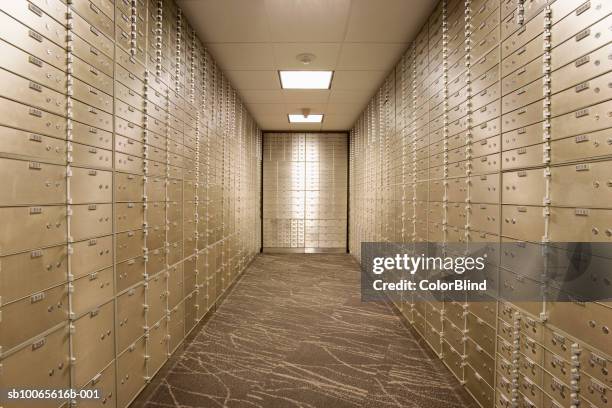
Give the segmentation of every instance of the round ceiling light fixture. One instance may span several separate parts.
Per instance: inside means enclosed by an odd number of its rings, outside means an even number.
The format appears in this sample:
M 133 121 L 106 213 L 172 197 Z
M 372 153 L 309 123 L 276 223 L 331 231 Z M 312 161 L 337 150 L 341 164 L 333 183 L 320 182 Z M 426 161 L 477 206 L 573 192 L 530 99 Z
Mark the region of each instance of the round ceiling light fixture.
M 316 56 L 314 54 L 310 53 L 301 53 L 296 56 L 296 59 L 300 62 L 305 65 L 308 65 L 312 63 L 316 58 Z

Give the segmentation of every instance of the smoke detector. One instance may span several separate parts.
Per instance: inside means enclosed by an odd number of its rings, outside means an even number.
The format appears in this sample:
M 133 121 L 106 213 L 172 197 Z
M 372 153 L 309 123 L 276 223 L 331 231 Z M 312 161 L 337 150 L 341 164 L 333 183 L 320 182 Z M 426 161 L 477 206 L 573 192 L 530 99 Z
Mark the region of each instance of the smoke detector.
M 301 53 L 296 56 L 296 59 L 304 65 L 310 65 L 316 58 L 317 57 L 313 54 L 309 53 Z

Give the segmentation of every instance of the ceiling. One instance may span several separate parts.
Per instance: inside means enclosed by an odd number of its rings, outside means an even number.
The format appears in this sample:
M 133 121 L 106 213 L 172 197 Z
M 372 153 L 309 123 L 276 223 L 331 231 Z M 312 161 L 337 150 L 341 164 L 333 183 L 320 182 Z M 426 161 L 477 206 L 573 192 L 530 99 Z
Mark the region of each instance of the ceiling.
M 349 130 L 387 74 L 392 69 L 435 5 L 438 0 L 177 0 L 184 14 L 236 89 L 261 128 L 267 130 Z M 278 71 L 284 69 L 334 70 L 331 90 L 281 90 Z M 301 113 L 302 108 L 309 108 L 311 113 L 325 114 L 323 124 L 288 124 L 288 113 Z M 316 57 L 311 64 L 305 66 L 295 58 L 302 53 L 311 53 Z

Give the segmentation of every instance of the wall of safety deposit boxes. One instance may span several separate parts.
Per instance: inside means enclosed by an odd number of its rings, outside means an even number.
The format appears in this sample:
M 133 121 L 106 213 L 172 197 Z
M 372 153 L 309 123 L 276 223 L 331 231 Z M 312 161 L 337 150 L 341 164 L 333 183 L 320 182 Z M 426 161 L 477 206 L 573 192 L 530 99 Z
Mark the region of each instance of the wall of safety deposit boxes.
M 346 133 L 263 133 L 263 252 L 346 252 L 347 208 L 348 137 Z
M 350 134 L 350 251 L 359 259 L 361 241 L 413 242 L 475 242 L 558 241 L 612 242 L 612 102 L 611 2 L 606 0 L 579 1 L 575 0 L 441 0 L 399 64 L 378 91 Z M 612 304 L 592 303 L 431 302 L 409 297 L 397 306 L 482 407 L 612 407 L 612 334 Z M 528 278 L 521 276 L 521 261 L 528 258 L 516 244 L 516 251 L 499 254 L 498 282 L 507 290 L 519 290 Z M 610 280 L 600 276 L 599 284 L 610 286 Z
M 67 0 L 0 1 L 0 165 L 3 186 L 0 190 L 0 265 L 0 387 L 100 389 L 102 399 L 78 402 L 76 406 L 126 407 L 194 327 L 260 249 L 260 195 L 261 137 L 259 129 L 176 5 L 169 0 Z M 47 401 L 36 405 L 49 408 L 64 405 L 66 401 Z M 3 402 L 3 407 L 24 407 L 24 402 Z

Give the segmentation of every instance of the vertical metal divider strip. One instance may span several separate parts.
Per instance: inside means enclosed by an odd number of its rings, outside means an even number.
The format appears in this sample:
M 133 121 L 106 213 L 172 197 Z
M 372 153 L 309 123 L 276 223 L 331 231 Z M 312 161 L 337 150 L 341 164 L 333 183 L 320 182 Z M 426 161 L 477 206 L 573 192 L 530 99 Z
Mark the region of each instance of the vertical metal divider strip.
M 502 162 L 498 167 L 499 185 L 497 197 L 497 217 L 499 226 L 497 240 L 497 246 L 500 252 L 497 259 L 496 276 L 498 286 L 495 290 L 496 299 L 494 299 L 495 307 L 495 323 L 494 327 L 495 331 L 495 344 L 493 348 L 493 363 L 497 366 L 497 357 L 498 345 L 497 336 L 499 329 L 498 319 L 499 313 L 499 280 L 501 260 L 501 226 L 502 202 L 502 193 L 503 189 L 502 180 Z M 497 88 L 499 92 L 500 107 L 502 102 L 502 63 L 501 48 L 502 44 L 501 33 L 501 23 L 502 19 L 501 10 L 501 2 L 500 7 L 496 10 L 499 16 L 500 28 L 500 38 L 496 46 L 500 50 L 498 59 L 497 74 L 498 81 Z M 493 372 L 493 399 L 497 402 L 497 380 L 498 372 L 496 368 Z M 502 128 L 499 129 L 500 139 L 499 146 L 500 162 L 502 153 Z M 500 119 L 502 114 L 500 108 Z
M 220 99 L 218 102 L 221 108 L 218 112 L 215 125 L 216 136 L 222 140 L 221 147 L 220 185 L 219 189 L 220 193 L 220 216 L 221 224 L 219 237 L 217 237 L 216 244 L 219 248 L 221 261 L 220 267 L 221 289 L 221 293 L 217 294 L 219 299 L 222 295 L 223 291 L 226 286 L 226 280 L 225 276 L 226 272 L 226 262 L 225 239 L 226 230 L 225 226 L 226 220 L 225 214 L 226 208 L 225 195 L 226 171 L 227 166 L 226 159 L 226 153 L 227 147 L 226 140 L 225 113 L 227 108 L 226 103 L 226 88 L 223 81 L 224 77 L 222 71 L 217 71 L 220 91 Z
M 218 101 L 220 108 L 216 116 L 215 130 L 217 139 L 221 139 L 221 160 L 219 172 L 220 182 L 219 186 L 220 198 L 220 235 L 215 237 L 217 246 L 220 253 L 220 265 L 221 293 L 217 294 L 219 299 L 222 295 L 225 286 L 225 263 L 226 259 L 225 254 L 224 239 L 226 230 L 225 227 L 225 212 L 226 208 L 225 201 L 225 195 L 226 169 L 227 165 L 226 160 L 226 138 L 224 116 L 226 108 L 225 93 L 225 88 L 223 80 L 223 75 L 221 71 L 216 71 L 218 75 L 219 95 L 220 99 Z
M 346 252 L 350 254 L 350 240 L 351 230 L 350 226 L 351 220 L 350 214 L 351 202 L 351 185 L 352 187 L 351 178 L 351 155 L 353 150 L 353 146 L 352 142 L 353 138 L 353 133 L 351 129 L 346 135 L 347 139 L 346 154 L 347 165 L 346 170 L 346 178 L 347 186 L 346 191 L 347 195 L 346 200 L 346 239 L 345 237 Z M 304 233 L 305 231 L 305 225 L 304 227 Z
M 395 70 L 394 68 L 392 80 L 388 80 L 387 96 L 386 101 L 387 109 L 386 122 L 387 124 L 391 123 L 390 128 L 386 132 L 389 136 L 390 141 L 387 145 L 387 158 L 389 179 L 388 196 L 389 205 L 388 206 L 388 214 L 392 214 L 395 218 L 395 213 L 396 203 L 395 199 L 396 181 L 396 177 L 395 177 L 397 165 L 395 158 L 395 148 L 397 140 L 395 121 Z M 391 223 L 389 216 L 387 216 L 389 233 L 388 234 L 388 241 L 392 243 L 397 241 L 395 239 L 397 227 L 395 223 Z M 392 103 L 391 107 L 388 106 Z
M 404 210 L 403 199 L 404 171 L 404 150 L 403 127 L 399 126 L 400 121 L 398 119 L 403 112 L 403 86 L 405 55 L 403 55 L 394 69 L 395 87 L 395 110 L 393 119 L 395 123 L 396 140 L 399 145 L 399 162 L 395 164 L 396 168 L 395 188 L 394 197 L 396 208 L 400 210 L 399 214 L 401 221 L 401 228 L 398 232 L 396 228 L 395 243 L 403 243 L 404 239 L 405 229 L 404 220 L 406 215 Z M 400 309 L 403 310 L 404 298 L 405 295 L 402 292 L 401 298 Z M 400 91 L 398 95 L 398 85 Z M 400 108 L 398 111 L 398 105 Z
M 549 268 L 548 253 L 547 245 L 551 242 L 550 231 L 551 179 L 551 158 L 550 154 L 551 148 L 551 72 L 552 74 L 551 59 L 552 54 L 551 35 L 552 26 L 551 17 L 552 11 L 549 4 L 544 7 L 543 38 L 543 56 L 542 58 L 544 82 L 543 93 L 543 103 L 542 107 L 543 111 L 543 152 L 542 162 L 546 166 L 544 170 L 545 184 L 545 195 L 543 199 L 544 232 L 542 237 L 542 241 L 545 261 L 541 287 L 542 303 L 542 310 L 539 318 L 544 322 L 547 318 L 547 308 L 546 285 Z
M 231 132 L 231 125 L 229 120 L 232 105 L 231 100 L 231 90 L 227 83 L 223 80 L 223 86 L 225 98 L 224 125 L 224 129 L 223 136 L 227 143 L 224 152 L 224 182 L 222 183 L 223 201 L 227 206 L 223 213 L 224 217 L 223 249 L 224 259 L 224 271 L 225 283 L 224 288 L 228 287 L 231 283 L 231 254 L 230 250 L 231 234 L 231 222 L 229 218 L 231 207 L 231 196 L 229 193 L 232 180 L 231 173 L 231 167 L 229 159 L 233 141 L 230 144 Z M 225 75 L 222 76 L 225 80 Z
M 496 278 L 499 283 L 501 259 L 501 238 L 502 202 L 502 193 L 503 189 L 502 182 L 502 165 L 501 162 L 498 168 L 499 184 L 497 199 L 498 201 L 497 209 L 498 229 L 497 245 L 499 249 L 499 253 L 497 261 L 496 274 Z M 499 303 L 499 288 L 497 287 L 495 292 L 496 296 L 494 300 L 495 308 L 495 323 L 494 327 L 495 331 L 494 358 L 494 364 L 497 364 L 498 343 L 497 338 L 499 330 L 499 324 L 498 311 L 500 306 Z M 497 71 L 498 77 L 498 82 L 497 86 L 499 93 L 500 107 L 502 100 L 501 92 L 502 80 L 502 62 L 501 49 L 502 41 L 501 36 L 498 42 L 495 46 L 500 50 L 497 61 L 498 67 Z M 493 375 L 494 401 L 497 401 L 496 395 L 497 391 L 498 370 L 494 369 Z M 502 151 L 502 131 L 500 127 L 499 131 L 500 137 L 499 147 L 500 157 L 501 159 Z M 501 10 L 501 1 L 500 6 L 497 10 L 498 15 L 498 19 L 500 23 L 500 35 L 501 33 L 501 23 L 502 19 Z M 501 108 L 499 114 L 501 118 Z
M 177 304 L 171 308 L 168 305 L 169 319 L 170 322 L 169 329 L 176 317 L 171 315 L 177 312 L 181 303 L 184 303 L 184 290 L 185 292 L 184 279 L 185 274 L 184 267 L 184 231 L 183 222 L 185 211 L 185 181 L 183 169 L 181 169 L 181 178 L 171 178 L 171 169 L 173 165 L 171 158 L 172 152 L 168 148 L 167 155 L 167 163 L 168 171 L 167 175 L 169 184 L 173 182 L 180 184 L 180 192 L 177 203 L 180 209 L 180 213 L 179 222 L 181 226 L 181 231 L 179 235 L 180 249 L 181 250 L 178 256 L 179 260 L 168 261 L 169 267 L 171 269 L 180 267 L 179 277 L 182 287 L 180 296 Z M 181 97 L 180 70 L 180 64 L 183 45 L 181 29 L 182 25 L 181 21 L 181 10 L 178 8 L 175 22 L 177 27 L 174 39 L 175 58 L 174 59 L 175 66 L 173 74 L 174 76 L 174 82 L 168 88 L 168 94 L 169 104 L 171 98 L 176 98 L 179 110 L 183 110 L 183 106 L 180 102 Z M 170 124 L 174 119 L 168 119 L 166 126 L 168 136 L 172 133 L 178 131 Z M 169 251 L 172 252 L 173 243 L 170 238 L 170 227 L 173 223 L 168 220 L 169 226 L 167 232 Z M 181 147 L 184 151 L 184 144 L 185 136 L 184 127 L 180 131 Z M 178 343 L 171 348 L 170 347 L 168 356 L 170 357 L 180 342 Z M 172 340 L 174 334 L 170 333 L 170 340 Z M 170 145 L 170 137 L 167 144 Z M 169 206 L 172 201 L 168 200 Z
M 166 104 L 165 121 L 163 125 L 165 133 L 164 137 L 165 149 L 165 160 L 166 170 L 163 176 L 164 194 L 164 221 L 163 225 L 164 229 L 163 253 L 165 285 L 165 290 L 163 298 L 163 311 L 162 318 L 166 321 L 164 337 L 165 339 L 166 357 L 170 357 L 170 350 L 169 315 L 168 299 L 169 297 L 169 272 L 168 257 L 169 253 L 168 236 L 168 217 L 169 211 L 168 188 L 168 168 L 167 170 L 169 144 L 168 140 L 169 102 L 169 90 L 167 84 L 163 83 L 165 104 Z M 157 21 L 156 52 L 157 56 L 156 67 L 156 79 L 162 78 L 162 45 L 163 23 L 163 4 L 162 0 L 157 0 Z
M 512 356 L 513 358 L 511 362 L 512 366 L 512 371 L 511 396 L 512 400 L 511 401 L 514 406 L 518 406 L 519 396 L 519 385 L 520 353 L 520 326 L 522 317 L 519 312 L 515 312 L 513 316 L 513 331 Z M 516 18 L 519 25 L 524 26 L 524 13 L 523 0 L 517 0 L 517 13 Z M 504 191 L 501 179 L 501 172 L 500 174 L 500 190 Z M 500 215 L 500 235 L 501 233 L 501 226 L 502 218 Z M 502 202 L 500 199 L 500 207 L 502 206 Z M 502 301 L 506 301 L 503 298 Z
M 239 108 L 239 103 L 235 92 L 233 89 L 233 107 L 232 112 L 233 117 L 232 124 L 234 137 L 237 139 L 235 145 L 238 145 L 238 166 L 234 167 L 233 184 L 233 191 L 232 196 L 234 217 L 233 215 L 234 237 L 231 242 L 231 249 L 233 250 L 234 264 L 233 272 L 234 274 L 232 281 L 240 274 L 242 265 L 241 258 L 242 251 L 235 243 L 241 238 L 241 219 L 240 196 L 241 176 L 243 165 L 243 139 L 241 131 L 241 121 L 237 119 L 241 117 L 241 111 Z
M 378 165 L 378 151 L 376 127 L 376 122 L 375 118 L 376 112 L 375 105 L 376 107 L 376 96 L 373 96 L 372 105 L 369 114 L 369 125 L 371 137 L 370 142 L 373 151 L 371 155 L 371 162 L 372 178 L 378 187 L 374 189 L 372 201 L 373 201 L 372 216 L 372 229 L 370 232 L 373 241 L 379 241 L 377 234 L 378 228 L 377 224 L 378 220 L 378 189 L 379 183 L 375 176 L 378 174 L 378 170 L 376 166 Z
M 149 360 L 148 349 L 149 323 L 147 320 L 147 301 L 148 295 L 147 284 L 147 244 L 146 227 L 147 207 L 145 186 L 147 177 L 147 164 L 145 156 L 143 171 L 143 189 L 142 193 L 143 203 L 143 218 L 141 224 L 144 232 L 142 253 L 145 266 L 144 267 L 145 271 L 143 275 L 144 299 L 143 309 L 145 316 L 145 324 L 143 336 L 145 340 L 145 383 L 149 381 L 148 374 L 148 358 Z M 131 11 L 130 40 L 130 59 L 135 59 L 137 51 L 137 0 L 130 0 Z M 144 128 L 144 142 L 146 147 L 147 133 L 146 126 L 147 116 L 146 93 L 147 73 L 145 69 L 145 95 L 143 96 L 144 106 L 143 112 L 145 113 L 143 118 Z M 116 58 L 114 58 L 113 63 L 116 63 Z
M 136 4 L 137 0 L 130 0 L 131 11 L 130 20 L 131 18 L 130 31 L 130 54 L 133 58 L 136 54 L 137 40 L 137 24 L 136 26 L 137 18 L 137 9 Z
M 210 183 L 209 173 L 209 160 L 207 155 L 208 131 L 208 116 L 206 110 L 208 99 L 208 89 L 207 85 L 208 69 L 206 50 L 204 47 L 202 58 L 202 68 L 201 72 L 202 88 L 202 100 L 203 108 L 202 112 L 203 116 L 202 121 L 202 131 L 205 132 L 205 138 L 206 144 L 203 152 L 199 142 L 198 153 L 199 162 L 202 162 L 204 155 L 206 158 L 206 163 L 203 170 L 205 173 L 204 182 Z M 203 182 L 200 187 L 202 190 L 201 194 L 205 211 L 201 222 L 205 223 L 203 230 L 203 235 L 204 243 L 202 251 L 204 258 L 204 268 L 203 287 L 205 302 L 205 315 L 211 308 L 209 294 L 209 256 L 207 241 L 208 213 L 209 205 L 207 190 Z
M 404 120 L 403 132 L 404 140 L 403 144 L 404 148 L 403 156 L 403 160 L 408 159 L 408 163 L 404 163 L 403 169 L 404 175 L 408 171 L 409 178 L 403 178 L 404 182 L 409 181 L 410 185 L 414 185 L 414 146 L 415 142 L 413 128 L 413 121 Z M 408 74 L 411 81 L 407 84 L 403 83 L 402 90 L 402 96 L 404 111 L 403 115 L 407 114 L 406 110 L 409 106 L 409 110 L 412 119 L 414 119 L 413 95 L 412 89 L 414 82 L 414 74 L 415 42 L 412 41 L 409 52 L 407 62 L 404 63 L 404 80 Z M 414 229 L 414 204 L 412 201 L 412 213 L 409 225 L 405 225 L 406 221 L 404 223 L 406 230 L 404 233 L 403 240 L 404 243 L 413 243 Z M 409 321 L 414 322 L 413 312 L 414 308 L 414 295 L 411 291 L 410 296 L 410 306 Z M 406 201 L 406 191 L 404 188 L 403 195 L 403 200 Z M 405 202 L 402 206 L 406 207 Z M 411 233 L 408 235 L 408 230 Z
M 173 311 L 177 310 L 181 303 L 183 304 L 183 315 L 178 317 L 183 320 L 183 332 L 181 337 L 176 344 L 177 348 L 184 338 L 185 332 L 185 290 L 185 269 L 184 265 L 185 255 L 185 230 L 184 226 L 185 204 L 185 172 L 182 167 L 179 180 L 181 185 L 180 206 L 180 214 L 179 223 L 181 227 L 180 238 L 181 245 L 180 246 L 179 261 L 173 264 L 175 265 L 180 263 L 180 271 L 182 286 L 182 290 L 179 296 L 180 300 L 176 306 L 174 306 Z M 182 24 L 182 9 L 178 6 L 176 18 L 176 44 L 175 67 L 175 92 L 178 100 L 182 99 L 180 81 L 180 74 L 181 59 L 183 51 Z M 181 136 L 182 152 L 184 152 L 185 134 L 185 124 L 181 122 Z M 170 152 L 168 152 L 168 175 L 170 172 L 170 166 L 174 166 L 170 160 Z M 184 119 L 185 113 L 183 112 L 181 119 Z M 180 110 L 184 107 L 181 102 Z M 170 353 L 174 352 L 174 346 Z M 167 125 L 170 126 L 170 120 Z
M 143 153 L 144 159 L 142 196 L 143 202 L 143 218 L 142 222 L 143 230 L 143 256 L 145 267 L 144 276 L 144 289 L 145 297 L 143 306 L 145 314 L 145 325 L 144 329 L 145 345 L 145 383 L 149 383 L 152 377 L 150 362 L 151 355 L 150 346 L 150 331 L 153 322 L 149 321 L 150 296 L 148 262 L 149 262 L 148 233 L 149 226 L 147 221 L 149 206 L 147 188 L 149 182 L 148 167 L 148 129 L 147 125 L 148 121 L 148 106 L 147 95 L 149 91 L 149 78 L 150 72 L 145 64 L 144 77 L 143 114 L 143 123 L 144 127 L 143 132 Z M 136 25 L 137 17 L 136 0 L 132 0 L 132 22 L 131 57 L 134 58 L 136 54 L 137 40 L 137 29 Z M 147 27 L 144 32 L 148 32 Z
M 113 334 L 114 354 L 113 352 L 114 372 L 115 380 L 114 384 L 115 396 L 115 405 L 118 405 L 119 376 L 118 363 L 118 336 L 116 328 L 118 315 L 117 294 L 118 281 L 117 276 L 117 256 L 116 216 L 116 196 L 115 192 L 116 172 L 115 126 L 116 104 L 115 80 L 116 76 L 117 44 L 115 43 L 113 47 L 112 81 L 113 89 L 112 137 L 112 156 L 113 160 L 112 167 L 112 240 L 112 258 L 113 280 L 113 327 L 112 325 Z M 113 21 L 117 21 L 118 13 L 116 5 L 113 9 L 114 16 Z M 113 33 L 117 27 L 113 27 Z
M 385 132 L 385 114 L 384 91 L 384 86 L 383 91 L 378 93 L 378 112 L 377 129 L 378 135 L 379 157 L 378 162 L 379 182 L 382 187 L 379 191 L 379 206 L 378 210 L 379 222 L 379 241 L 388 242 L 387 231 L 384 214 L 385 214 L 385 207 L 387 200 L 388 181 L 385 185 L 385 165 L 387 141 L 387 132 Z
M 472 165 L 471 161 L 472 132 L 472 80 L 471 76 L 472 52 L 472 25 L 471 21 L 472 17 L 472 4 L 471 0 L 465 0 L 465 7 L 464 14 L 465 24 L 464 28 L 465 32 L 465 65 L 466 69 L 465 73 L 466 83 L 466 102 L 467 106 L 466 115 L 466 174 L 466 178 L 465 182 L 466 190 L 465 208 L 466 212 L 466 223 L 464 229 L 465 247 L 467 251 L 470 239 L 471 198 L 471 173 Z M 463 327 L 461 328 L 464 334 L 463 348 L 461 357 L 464 370 L 464 374 L 461 382 L 464 386 L 467 382 L 465 374 L 465 367 L 467 364 L 466 346 L 468 329 L 467 324 L 468 310 L 467 293 L 463 300 L 462 306 L 464 310 L 463 315 Z
M 425 177 L 421 182 L 425 182 L 426 186 L 425 188 L 426 192 L 424 207 L 425 209 L 425 214 L 423 222 L 424 226 L 425 243 L 429 246 L 430 235 L 429 224 L 429 214 L 431 201 L 429 191 L 430 167 L 430 157 L 429 155 L 432 136 L 430 120 L 431 120 L 430 107 L 431 90 L 432 90 L 429 80 L 430 71 L 433 57 L 430 54 L 430 41 L 433 42 L 430 37 L 431 32 L 430 27 L 430 16 L 428 16 L 425 22 L 426 40 L 425 50 L 426 56 L 426 73 L 419 84 L 423 87 L 423 91 L 427 97 L 423 103 L 427 117 L 425 125 L 427 138 L 427 152 L 425 169 L 427 173 Z M 423 339 L 436 356 L 438 356 L 438 352 L 428 337 L 428 332 L 433 328 L 430 324 L 430 320 L 427 315 L 429 308 L 433 308 L 433 297 L 427 297 L 424 301 L 425 305 L 424 310 L 424 331 L 422 334 Z M 436 3 L 435 9 L 439 3 Z
M 412 224 L 412 241 L 414 244 L 417 240 L 416 227 L 417 219 L 416 215 L 417 203 L 417 153 L 416 155 L 417 147 L 417 118 L 416 114 L 417 102 L 417 91 L 416 76 L 417 72 L 416 61 L 417 52 L 416 43 L 413 44 L 412 72 L 413 70 L 412 81 L 412 128 L 413 132 L 412 137 L 412 165 L 413 169 L 412 174 L 412 182 L 413 192 L 412 201 L 413 205 Z
M 238 147 L 238 166 L 234 168 L 232 191 L 233 213 L 233 237 L 231 241 L 231 247 L 234 261 L 232 271 L 233 271 L 232 282 L 239 276 L 240 271 L 240 260 L 241 250 L 236 244 L 241 236 L 241 230 L 240 223 L 241 219 L 240 202 L 240 176 L 242 171 L 243 161 L 242 153 L 243 151 L 243 140 L 241 130 L 241 122 L 237 119 L 242 116 L 238 105 L 239 103 L 236 91 L 232 89 L 233 100 L 232 117 L 231 121 L 233 129 L 233 134 L 236 139 L 236 144 Z
M 225 249 L 226 220 L 225 213 L 227 205 L 226 204 L 225 184 L 227 180 L 226 173 L 227 166 L 226 157 L 227 147 L 226 139 L 225 114 L 227 109 L 226 90 L 223 72 L 217 70 L 220 92 L 220 99 L 219 103 L 221 107 L 218 113 L 216 125 L 217 135 L 222 141 L 220 175 L 220 219 L 221 221 L 220 234 L 216 242 L 219 248 L 221 260 L 220 270 L 221 284 L 221 292 L 218 296 L 220 299 L 226 286 L 226 253 Z
M 150 175 L 148 173 L 148 139 L 149 135 L 148 122 L 148 101 L 147 97 L 150 90 L 149 82 L 150 80 L 150 73 L 149 69 L 145 67 L 143 107 L 144 117 L 144 136 L 143 134 L 145 164 L 143 171 L 143 218 L 144 248 L 143 248 L 145 264 L 144 280 L 145 294 L 145 302 L 144 306 L 145 314 L 145 339 L 146 383 L 150 382 L 152 375 L 150 364 L 151 353 L 150 338 L 150 330 L 155 322 L 150 321 L 150 302 L 151 304 L 149 282 L 150 276 L 148 268 L 149 260 L 148 235 L 150 226 L 148 224 L 148 212 L 150 204 L 148 200 L 148 187 Z
M 194 227 L 195 233 L 194 240 L 195 256 L 194 254 L 195 264 L 195 287 L 193 296 L 195 296 L 194 303 L 196 311 L 195 316 L 195 321 L 192 327 L 193 328 L 198 320 L 200 315 L 200 307 L 199 298 L 200 292 L 199 287 L 200 273 L 198 260 L 200 256 L 199 243 L 199 203 L 200 161 L 199 157 L 200 145 L 200 106 L 196 106 L 195 93 L 196 84 L 195 77 L 195 65 L 196 39 L 195 30 L 191 29 L 191 59 L 190 64 L 191 68 L 190 77 L 190 101 L 193 107 L 196 107 L 195 114 L 195 134 L 196 138 L 195 147 L 195 180 L 193 186 L 194 198 Z
M 75 377 L 75 368 L 76 360 L 74 346 L 74 334 L 75 328 L 74 324 L 75 318 L 73 302 L 74 278 L 72 267 L 73 244 L 71 236 L 72 226 L 72 217 L 71 213 L 72 197 L 71 181 L 72 173 L 71 165 L 72 161 L 72 142 L 73 136 L 72 131 L 73 127 L 72 120 L 72 99 L 73 89 L 72 76 L 73 72 L 72 59 L 73 46 L 72 27 L 72 11 L 71 7 L 72 1 L 70 0 L 66 2 L 66 14 L 67 70 L 66 75 L 67 79 L 66 130 L 66 199 L 66 210 L 67 266 L 68 312 L 69 359 L 69 383 L 71 389 L 76 389 Z M 71 398 L 68 405 L 73 406 L 77 403 Z
M 443 124 L 443 151 L 444 157 L 443 186 L 443 199 L 442 208 L 443 212 L 442 217 L 442 236 L 444 252 L 446 254 L 448 239 L 448 180 L 448 132 L 449 134 L 448 125 L 448 48 L 448 29 L 447 0 L 442 0 L 442 40 L 443 74 L 443 115 L 444 119 Z M 440 357 L 444 358 L 444 350 L 443 343 L 445 336 L 445 326 L 444 322 L 445 310 L 445 305 L 446 301 L 444 301 L 440 310 L 440 326 L 442 329 L 440 333 Z
M 217 228 L 211 228 L 213 253 L 215 258 L 215 271 L 213 272 L 215 288 L 215 296 L 214 303 L 217 304 L 220 294 L 217 290 L 218 285 L 217 282 L 220 278 L 221 263 L 219 261 L 219 246 L 217 238 L 218 219 L 217 219 L 215 224 Z M 220 106 L 217 78 L 217 70 L 216 65 L 212 65 L 212 83 L 213 89 L 212 98 L 213 96 L 212 105 L 213 107 Z M 222 165 L 222 157 L 211 155 L 214 159 L 214 175 L 215 191 L 218 187 L 218 182 L 221 176 Z M 213 108 L 211 114 L 211 119 L 212 131 L 209 129 L 215 142 L 218 140 L 218 119 L 219 111 Z M 214 147 L 213 152 L 223 151 L 223 146 L 211 143 L 211 150 L 213 145 Z M 222 209 L 218 202 L 214 206 L 219 205 L 219 208 L 215 210 L 215 217 L 218 218 L 220 212 L 222 213 Z M 213 199 L 215 198 L 213 194 Z

